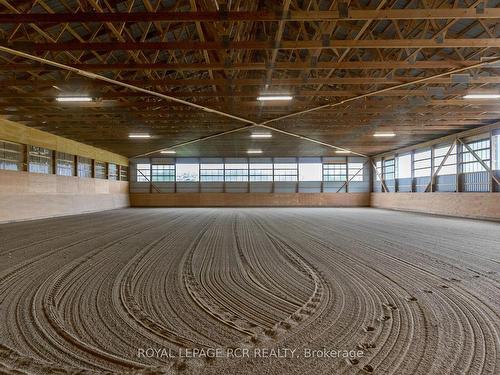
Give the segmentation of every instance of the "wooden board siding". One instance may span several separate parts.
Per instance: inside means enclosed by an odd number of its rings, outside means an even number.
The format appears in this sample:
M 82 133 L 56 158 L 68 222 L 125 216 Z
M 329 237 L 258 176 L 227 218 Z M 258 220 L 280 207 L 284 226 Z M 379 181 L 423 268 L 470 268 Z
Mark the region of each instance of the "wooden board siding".
M 0 170 L 0 222 L 7 222 L 76 214 L 119 208 L 129 206 L 128 189 L 128 182 L 52 175 Z
M 159 193 L 155 194 L 143 193 L 130 193 L 131 206 L 142 207 L 246 207 L 269 206 L 314 206 L 337 207 L 352 207 L 369 206 L 370 193 Z

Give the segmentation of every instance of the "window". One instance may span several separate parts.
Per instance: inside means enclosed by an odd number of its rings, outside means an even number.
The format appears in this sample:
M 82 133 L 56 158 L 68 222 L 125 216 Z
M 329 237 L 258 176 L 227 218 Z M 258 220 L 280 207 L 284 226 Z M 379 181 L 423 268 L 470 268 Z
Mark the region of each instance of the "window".
M 250 159 L 249 169 L 250 181 L 257 182 L 273 181 L 273 163 L 253 163 Z
M 152 167 L 152 181 L 155 182 L 175 182 L 175 165 L 171 164 L 154 164 L 150 167 Z
M 123 181 L 128 181 L 128 167 L 126 166 L 120 166 L 120 180 Z
M 322 163 L 299 163 L 299 181 L 321 181 L 322 179 Z
M 149 182 L 151 178 L 151 175 L 150 164 L 144 164 L 137 164 L 137 173 L 136 178 L 137 182 Z
M 414 157 L 414 177 L 424 177 L 431 176 L 431 150 L 422 150 L 424 151 L 415 152 Z
M 493 148 L 493 159 L 492 168 L 495 170 L 500 170 L 500 129 L 494 131 L 492 136 Z
M 364 164 L 362 163 L 348 163 L 348 180 L 352 182 L 356 181 L 358 182 L 363 181 L 363 175 L 364 171 L 363 170 Z
M 44 173 L 48 174 L 52 173 L 52 151 L 48 149 L 40 147 L 34 146 L 29 146 L 28 157 L 28 171 L 35 173 Z
M 22 145 L 20 144 L 9 142 L 4 141 L 0 141 L 0 169 L 18 171 L 22 170 Z
M 412 177 L 411 170 L 412 169 L 411 162 L 412 159 L 411 154 L 398 155 L 397 160 L 397 178 L 401 179 L 406 178 L 410 178 Z
M 92 176 L 92 160 L 88 158 L 78 156 L 77 161 L 77 173 L 78 177 L 84 177 L 91 178 Z
M 247 163 L 225 163 L 225 181 L 233 182 L 236 181 L 240 182 L 244 182 L 248 181 L 248 171 L 249 171 Z
M 323 181 L 327 181 L 338 182 L 347 180 L 347 167 L 346 163 L 328 163 L 323 165 Z
M 106 163 L 104 162 L 99 161 L 95 161 L 95 165 L 94 163 L 95 169 L 95 178 L 102 179 L 106 179 L 107 175 L 106 170 Z
M 469 152 L 467 148 L 463 145 L 461 155 L 461 173 L 468 173 L 486 171 L 486 170 L 476 158 L 473 154 Z M 466 143 L 469 148 L 474 151 L 474 152 L 486 165 L 490 165 L 490 139 L 483 139 Z
M 388 180 L 394 180 L 395 178 L 395 159 L 393 158 L 391 159 L 387 159 L 383 161 L 384 168 L 383 169 L 383 179 L 387 181 Z
M 199 181 L 199 163 L 181 163 L 176 165 L 176 181 L 185 182 L 195 182 Z
M 74 174 L 74 156 L 68 153 L 56 152 L 56 174 L 62 176 L 73 176 Z
M 224 182 L 224 165 L 221 163 L 204 163 L 200 165 L 200 181 L 205 182 Z
M 380 160 L 376 161 L 376 181 L 380 181 L 380 177 L 382 172 L 382 162 L 383 161 Z
M 274 181 L 297 181 L 298 177 L 297 163 L 278 163 L 274 164 Z
M 112 163 L 108 163 L 108 179 L 111 180 L 117 180 L 118 178 L 118 169 L 116 164 Z
M 453 175 L 457 173 L 457 163 L 456 146 L 454 146 L 445 162 L 443 164 L 437 175 L 439 176 L 444 175 Z M 434 171 L 435 173 L 443 161 L 451 146 L 452 145 L 445 145 L 443 146 L 439 146 L 434 149 Z

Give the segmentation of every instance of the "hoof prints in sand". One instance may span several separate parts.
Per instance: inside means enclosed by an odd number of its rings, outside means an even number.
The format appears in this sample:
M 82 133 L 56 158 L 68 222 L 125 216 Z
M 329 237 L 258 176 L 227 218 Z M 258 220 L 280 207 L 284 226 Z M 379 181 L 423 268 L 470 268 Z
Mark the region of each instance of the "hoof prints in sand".
M 3 318 L 0 322 L 0 373 L 65 374 L 264 374 L 372 373 L 377 374 L 495 374 L 500 372 L 497 355 L 500 326 L 500 305 L 498 224 L 364 209 L 289 209 L 130 209 L 0 226 L 0 305 Z M 175 353 L 185 348 L 267 349 L 294 348 L 300 356 L 304 349 L 363 350 L 364 356 L 357 358 L 221 358 L 137 357 L 139 348 L 166 348 Z

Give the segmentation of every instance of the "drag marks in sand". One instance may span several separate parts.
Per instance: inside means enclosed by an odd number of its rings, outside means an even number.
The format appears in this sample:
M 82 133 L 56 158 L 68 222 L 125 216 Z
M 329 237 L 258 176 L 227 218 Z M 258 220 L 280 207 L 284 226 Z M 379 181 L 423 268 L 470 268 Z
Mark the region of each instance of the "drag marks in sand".
M 335 209 L 258 208 L 252 209 L 128 209 L 0 226 L 0 373 L 11 374 L 400 374 L 442 375 L 499 373 L 500 329 L 500 231 L 497 223 L 444 218 L 371 209 Z M 294 356 L 205 357 L 185 358 L 174 353 L 195 348 L 205 350 L 277 352 L 281 349 L 294 349 Z M 317 356 L 326 350 L 361 351 L 364 355 L 354 358 Z M 170 356 L 137 356 L 139 348 L 158 348 L 174 354 Z M 300 354 L 312 351 L 317 354 L 311 358 Z

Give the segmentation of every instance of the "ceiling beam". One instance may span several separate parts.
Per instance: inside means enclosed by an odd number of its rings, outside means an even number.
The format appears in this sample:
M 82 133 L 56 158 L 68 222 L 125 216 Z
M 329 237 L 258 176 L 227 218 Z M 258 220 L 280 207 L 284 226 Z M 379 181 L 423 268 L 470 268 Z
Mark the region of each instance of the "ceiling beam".
M 328 78 L 309 78 L 305 79 L 295 78 L 272 79 L 268 84 L 278 86 L 294 86 L 319 84 L 342 85 L 369 85 L 373 84 L 382 85 L 389 85 L 403 83 L 409 83 L 415 80 L 417 77 L 405 76 L 396 76 L 388 78 L 368 77 L 350 77 L 342 78 L 338 77 Z M 124 80 L 121 82 L 140 87 L 153 87 L 172 86 L 176 87 L 187 86 L 209 86 L 213 85 L 244 86 L 263 86 L 265 79 L 257 79 L 252 78 L 248 79 L 161 79 L 152 81 L 146 80 Z M 56 80 L 40 79 L 36 80 L 14 79 L 0 80 L 1 87 L 16 86 L 48 87 L 55 86 L 85 87 L 86 88 L 107 86 L 111 84 L 105 82 L 100 82 L 92 80 L 80 80 L 76 79 L 64 80 Z M 500 83 L 500 76 L 471 76 L 468 84 L 496 84 Z M 431 77 L 430 81 L 437 84 L 456 84 L 452 77 Z
M 66 65 L 53 61 L 2 46 L 0 46 L 0 51 L 41 63 L 47 64 L 76 74 L 84 77 L 102 81 L 137 91 L 151 94 L 151 95 L 185 105 L 227 118 L 243 122 L 245 125 L 226 131 L 221 132 L 202 137 L 185 142 L 179 143 L 169 146 L 169 148 L 175 148 L 194 143 L 200 142 L 227 134 L 261 126 L 269 129 L 273 128 L 263 124 L 258 124 L 248 119 L 236 116 L 229 113 L 216 110 L 179 99 L 131 85 L 100 75 L 94 73 L 76 69 Z M 323 145 L 336 150 L 350 151 L 353 154 L 361 156 L 367 156 L 347 149 L 289 132 L 284 132 L 275 128 L 275 131 L 288 134 L 293 137 L 306 140 L 310 142 Z M 166 148 L 164 147 L 158 150 L 154 150 L 139 156 L 150 155 L 158 152 Z
M 420 61 L 400 61 L 390 60 L 388 61 L 355 61 L 333 62 L 314 62 L 310 63 L 300 62 L 277 62 L 272 65 L 273 70 L 296 70 L 301 71 L 305 69 L 316 70 L 343 69 L 348 70 L 385 69 L 443 69 L 463 67 L 471 65 L 477 62 L 473 60 L 466 61 L 450 60 Z M 220 63 L 138 63 L 129 63 L 89 64 L 67 64 L 72 67 L 88 71 L 125 71 L 148 70 L 173 70 L 177 71 L 208 70 L 247 70 L 266 71 L 270 66 L 265 63 L 232 63 L 230 62 Z M 0 71 L 19 71 L 23 72 L 30 71 L 36 72 L 43 71 L 55 71 L 60 70 L 55 67 L 39 64 L 30 64 L 20 63 L 18 64 L 0 64 Z
M 279 11 L 207 11 L 173 12 L 160 11 L 156 12 L 113 12 L 101 13 L 89 12 L 67 13 L 38 13 L 0 14 L 0 22 L 11 24 L 33 23 L 45 24 L 79 22 L 79 23 L 102 22 L 143 22 L 166 21 L 171 22 L 256 21 L 264 22 L 285 21 L 348 21 L 371 20 L 409 20 L 432 19 L 500 19 L 500 8 L 484 8 L 480 11 L 475 8 L 435 8 L 433 9 L 392 9 L 370 10 L 349 9 L 347 15 L 342 16 L 339 11 L 305 11 L 301 10 Z
M 245 97 L 254 98 L 260 95 L 260 90 L 246 90 L 242 91 L 226 90 L 222 90 L 214 92 L 210 91 L 199 91 L 195 92 L 191 91 L 163 91 L 157 90 L 157 92 L 174 97 Z M 363 90 L 324 90 L 320 91 L 310 90 L 294 90 L 290 93 L 295 97 L 348 97 L 362 94 Z M 113 91 L 103 93 L 97 92 L 88 94 L 95 98 L 98 98 L 97 103 L 101 100 L 132 97 L 137 98 L 151 96 L 145 93 L 128 91 L 124 92 Z M 54 93 L 13 93 L 3 92 L 0 99 L 5 103 L 4 99 L 53 99 L 60 94 L 54 90 Z M 431 97 L 437 95 L 433 91 L 423 88 L 424 89 L 402 90 L 395 90 L 381 93 L 377 96 L 397 97 L 404 96 L 416 96 Z M 467 94 L 471 90 L 459 89 L 448 90 L 444 89 L 440 96 L 463 95 Z M 498 90 L 488 90 L 482 89 L 481 93 L 492 93 L 496 94 Z M 21 101 L 16 103 L 21 106 Z
M 244 118 L 220 111 L 197 104 L 145 89 L 121 82 L 104 76 L 70 67 L 66 65 L 40 57 L 24 53 L 20 51 L 13 50 L 4 46 L 0 46 L 0 51 L 17 56 L 29 59 L 36 62 L 48 64 L 66 71 L 69 71 L 81 76 L 94 80 L 98 80 L 109 84 L 126 88 L 141 92 L 150 94 L 150 95 L 192 107 L 203 111 L 246 123 L 247 124 L 254 124 L 254 122 Z
M 4 47 L 25 51 L 34 52 L 63 51 L 108 51 L 123 50 L 127 51 L 164 50 L 239 50 L 243 49 L 260 50 L 269 50 L 280 49 L 284 50 L 307 49 L 360 48 L 370 49 L 379 48 L 500 48 L 500 38 L 471 38 L 461 39 L 374 39 L 352 40 L 305 40 L 276 42 L 272 41 L 247 40 L 226 42 L 222 41 L 180 41 L 158 42 L 81 42 L 77 41 L 50 43 L 18 42 L 8 42 Z

